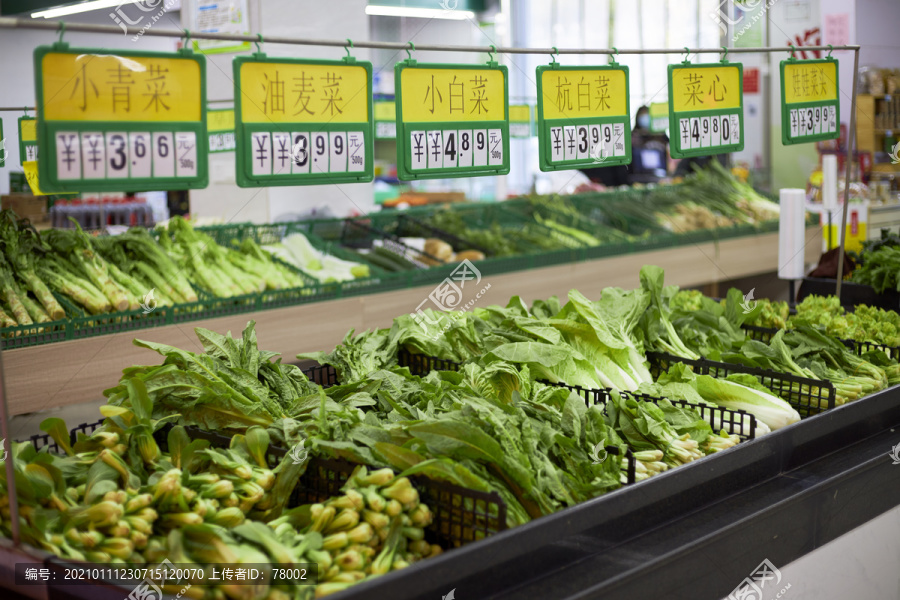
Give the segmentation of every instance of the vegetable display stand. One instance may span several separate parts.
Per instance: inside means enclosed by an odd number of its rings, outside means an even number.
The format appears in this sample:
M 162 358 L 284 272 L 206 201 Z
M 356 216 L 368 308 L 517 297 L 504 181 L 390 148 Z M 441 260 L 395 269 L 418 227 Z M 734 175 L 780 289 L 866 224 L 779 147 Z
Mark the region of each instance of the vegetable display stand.
M 696 374 L 703 374 L 718 378 L 725 378 L 732 373 L 743 373 L 755 376 L 761 384 L 786 401 L 804 417 L 814 415 L 836 406 L 836 391 L 833 385 L 827 381 L 804 378 L 794 375 L 752 367 L 703 359 L 695 360 L 682 358 L 674 355 L 655 352 L 647 352 L 651 373 L 655 379 L 663 372 L 667 372 L 673 364 L 682 363 L 691 367 Z
M 725 598 L 766 558 L 781 568 L 896 506 L 900 497 L 900 472 L 886 455 L 897 436 L 889 431 L 900 424 L 900 388 L 892 388 L 781 429 L 731 449 L 501 533 L 438 558 L 417 563 L 393 576 L 366 581 L 340 595 L 341 600 L 440 598 L 454 588 L 458 597 L 504 600 L 527 598 L 630 600 L 637 598 Z

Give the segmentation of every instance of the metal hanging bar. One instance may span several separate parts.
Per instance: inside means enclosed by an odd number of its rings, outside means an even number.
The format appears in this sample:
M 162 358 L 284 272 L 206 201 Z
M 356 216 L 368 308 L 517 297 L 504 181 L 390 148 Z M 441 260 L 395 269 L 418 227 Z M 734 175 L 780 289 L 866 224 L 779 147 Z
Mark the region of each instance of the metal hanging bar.
M 621 54 L 682 54 L 685 49 L 620 49 L 616 50 L 604 48 L 576 49 L 497 47 L 493 51 L 491 46 L 432 45 L 416 45 L 416 51 L 457 52 L 528 54 L 567 54 L 576 55 L 595 54 L 602 55 Z M 58 32 L 60 26 L 54 21 L 36 20 L 7 17 L 0 17 L 0 28 L 8 28 L 39 29 Z M 348 44 L 346 39 L 337 40 L 309 39 L 274 37 L 267 36 L 265 40 L 267 44 L 280 44 L 322 46 L 345 48 Z M 122 27 L 112 25 L 72 24 L 66 24 L 66 32 L 106 33 L 122 36 Z M 190 32 L 191 39 L 201 39 L 244 42 L 259 42 L 258 36 L 230 34 Z M 410 48 L 408 43 L 356 41 L 353 48 L 383 49 L 388 50 L 405 50 Z M 143 36 L 182 38 L 186 35 L 184 30 L 164 29 L 150 29 L 143 31 Z M 729 53 L 785 52 L 784 47 L 760 47 L 758 48 L 730 48 Z M 804 46 L 803 50 L 809 51 L 842 50 L 859 50 L 859 45 L 829 46 Z M 686 48 L 690 54 L 718 54 L 722 52 L 721 48 Z M 127 27 L 127 34 L 137 34 L 144 29 L 137 27 Z

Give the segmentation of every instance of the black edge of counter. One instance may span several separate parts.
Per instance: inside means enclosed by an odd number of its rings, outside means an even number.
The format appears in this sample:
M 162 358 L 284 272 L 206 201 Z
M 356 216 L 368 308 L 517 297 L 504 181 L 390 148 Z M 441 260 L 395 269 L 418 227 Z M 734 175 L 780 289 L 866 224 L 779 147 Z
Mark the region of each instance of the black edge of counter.
M 626 599 L 654 597 L 720 600 L 728 595 L 765 557 L 781 567 L 900 504 L 900 468 L 893 469 L 887 454 L 900 437 L 887 431 L 900 423 L 900 387 L 895 387 L 804 420 L 760 438 L 475 543 L 353 587 L 332 597 L 336 600 L 390 598 L 394 600 L 443 598 L 453 588 L 460 597 L 483 599 L 529 597 Z

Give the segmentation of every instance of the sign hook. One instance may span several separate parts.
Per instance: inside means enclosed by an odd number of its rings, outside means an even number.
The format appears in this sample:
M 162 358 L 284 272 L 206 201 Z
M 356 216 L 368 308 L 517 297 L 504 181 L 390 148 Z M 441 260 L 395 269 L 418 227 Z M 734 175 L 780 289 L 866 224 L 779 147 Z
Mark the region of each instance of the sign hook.
M 260 44 L 265 42 L 262 34 L 258 32 L 257 37 L 258 35 L 258 41 L 254 42 L 256 46 L 257 52 L 257 54 L 262 54 L 262 52 Z
M 558 57 L 558 51 L 557 47 L 553 46 L 552 48 L 551 46 L 552 52 L 550 53 L 551 59 L 551 66 L 558 66 L 558 63 L 556 61 L 556 57 Z
M 406 49 L 406 51 L 408 58 L 407 60 L 412 60 L 411 55 L 411 50 L 415 52 L 415 47 L 413 42 L 409 41 L 408 43 L 410 47 Z
M 725 63 L 729 62 L 728 61 L 727 59 L 728 49 L 726 46 L 722 46 L 724 52 L 720 62 Z
M 618 66 L 616 59 L 618 52 L 617 48 L 613 46 L 611 48 L 613 52 L 610 56 L 610 58 L 609 65 L 616 66 Z
M 689 48 L 686 45 L 684 48 L 685 55 L 684 58 L 682 62 L 684 64 L 690 64 L 689 56 L 690 52 Z
M 495 60 L 494 55 L 497 51 L 495 45 L 491 44 L 490 46 L 491 50 L 488 52 L 489 56 L 488 64 L 489 66 L 493 66 L 497 64 Z
M 63 44 L 63 37 L 65 32 L 66 24 L 64 21 L 60 21 L 59 24 L 58 30 L 59 36 L 58 42 L 59 44 Z
M 828 46 L 829 48 L 829 52 L 826 58 L 828 59 L 832 59 L 833 45 L 829 44 Z

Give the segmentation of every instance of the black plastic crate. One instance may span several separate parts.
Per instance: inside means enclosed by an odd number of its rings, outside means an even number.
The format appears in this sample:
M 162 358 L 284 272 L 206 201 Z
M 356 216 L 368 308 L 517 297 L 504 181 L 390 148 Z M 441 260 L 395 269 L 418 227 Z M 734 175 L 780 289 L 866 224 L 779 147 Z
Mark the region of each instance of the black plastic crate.
M 860 356 L 868 351 L 877 350 L 881 350 L 889 357 L 896 360 L 900 357 L 900 347 L 892 346 L 866 341 L 860 341 L 849 339 L 840 339 L 841 342 Z M 749 338 L 768 343 L 780 329 L 746 325 L 742 326 Z
M 717 378 L 724 378 L 733 373 L 745 373 L 755 376 L 761 384 L 786 401 L 803 417 L 814 415 L 834 407 L 836 402 L 836 392 L 834 386 L 828 381 L 811 379 L 764 369 L 703 359 L 695 360 L 687 359 L 665 353 L 647 352 L 651 375 L 656 379 L 661 372 L 668 371 L 671 366 L 680 362 L 690 366 L 695 373 L 710 375 Z
M 431 541 L 445 548 L 457 547 L 507 529 L 507 506 L 498 493 L 478 491 L 421 476 L 414 476 L 410 478 L 419 492 L 422 502 L 428 505 L 434 516 L 432 524 L 426 529 Z M 311 457 L 306 470 L 288 499 L 288 507 L 323 501 L 341 493 L 341 489 L 358 464 L 343 460 Z M 188 425 L 186 429 L 190 439 L 207 439 L 212 447 L 229 447 L 231 437 Z M 39 434 L 29 438 L 37 450 L 44 449 L 56 453 L 61 450 L 48 434 Z M 90 434 L 104 424 L 103 419 L 89 424 L 83 423 L 70 431 L 70 442 L 74 445 L 78 433 Z M 289 451 L 270 444 L 267 457 L 270 467 L 276 466 Z M 167 435 L 172 426 L 168 424 L 156 431 L 154 436 L 161 451 L 168 452 Z M 631 475 L 629 481 L 634 482 L 632 457 L 627 470 Z
M 316 365 L 302 370 L 303 374 L 312 382 L 324 387 L 330 387 L 338 384 L 338 378 L 337 373 L 333 366 L 329 365 Z
M 422 354 L 413 353 L 401 347 L 398 351 L 397 359 L 400 366 L 407 367 L 413 375 L 423 376 L 434 370 L 457 371 L 459 370 L 460 363 L 451 360 L 439 358 Z
M 651 402 L 658 405 L 660 400 L 666 399 L 674 405 L 695 410 L 716 431 L 724 429 L 726 425 L 730 425 L 730 431 L 744 441 L 754 440 L 757 421 L 755 416 L 743 410 L 734 410 L 690 402 L 683 399 L 664 398 L 650 395 L 640 392 L 619 391 L 621 396 L 647 402 Z M 612 389 L 591 389 L 560 383 L 541 382 L 552 386 L 567 388 L 585 399 L 587 404 L 602 404 L 606 412 Z

